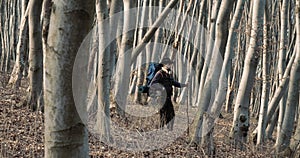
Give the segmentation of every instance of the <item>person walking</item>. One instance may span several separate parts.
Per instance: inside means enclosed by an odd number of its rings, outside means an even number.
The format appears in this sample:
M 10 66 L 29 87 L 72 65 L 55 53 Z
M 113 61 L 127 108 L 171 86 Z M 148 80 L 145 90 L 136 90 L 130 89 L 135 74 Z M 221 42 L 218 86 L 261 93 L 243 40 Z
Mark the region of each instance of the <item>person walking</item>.
M 160 127 L 162 130 L 166 124 L 169 130 L 173 130 L 174 121 L 175 113 L 173 104 L 171 98 L 173 94 L 173 86 L 179 88 L 183 87 L 187 87 L 188 83 L 186 84 L 179 83 L 179 82 L 175 80 L 172 76 L 171 69 L 172 64 L 173 66 L 173 62 L 168 58 L 164 58 L 161 62 L 162 66 L 161 70 L 158 71 L 152 80 L 150 86 L 150 90 L 153 89 L 160 91 L 160 95 L 165 96 L 163 101 L 164 101 L 163 105 L 159 111 L 160 115 Z

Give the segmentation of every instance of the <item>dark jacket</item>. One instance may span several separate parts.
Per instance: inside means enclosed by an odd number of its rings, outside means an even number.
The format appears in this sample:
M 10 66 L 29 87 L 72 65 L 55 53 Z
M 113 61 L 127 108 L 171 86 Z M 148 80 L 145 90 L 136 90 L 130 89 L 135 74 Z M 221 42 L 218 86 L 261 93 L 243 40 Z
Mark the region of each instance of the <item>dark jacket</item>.
M 167 92 L 167 96 L 169 99 L 172 95 L 173 91 L 173 86 L 177 87 L 181 88 L 179 87 L 184 87 L 185 85 L 186 84 L 182 84 L 174 80 L 174 79 L 170 74 L 163 70 L 159 70 L 156 74 L 152 80 L 151 84 L 150 85 L 150 86 L 154 85 L 158 83 L 162 85 L 166 91 Z

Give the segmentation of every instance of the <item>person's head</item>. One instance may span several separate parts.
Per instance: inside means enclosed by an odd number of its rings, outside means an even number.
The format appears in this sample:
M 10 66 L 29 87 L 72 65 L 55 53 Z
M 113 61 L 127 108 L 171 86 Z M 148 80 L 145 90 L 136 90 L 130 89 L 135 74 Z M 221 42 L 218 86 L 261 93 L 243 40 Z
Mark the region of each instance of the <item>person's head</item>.
M 163 58 L 161 62 L 163 65 L 163 67 L 170 68 L 173 63 L 172 60 L 171 60 L 168 58 Z

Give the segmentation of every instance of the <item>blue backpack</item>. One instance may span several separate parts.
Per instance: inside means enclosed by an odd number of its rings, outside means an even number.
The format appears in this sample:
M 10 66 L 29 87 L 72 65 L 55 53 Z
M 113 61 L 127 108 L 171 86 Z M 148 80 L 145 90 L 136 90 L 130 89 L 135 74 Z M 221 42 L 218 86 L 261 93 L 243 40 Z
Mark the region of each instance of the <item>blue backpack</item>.
M 146 85 L 139 86 L 138 88 L 139 92 L 143 93 L 147 93 L 149 96 L 149 90 L 151 82 L 157 72 L 162 68 L 162 64 L 158 63 L 150 62 L 148 66 L 148 71 L 146 79 L 147 82 Z

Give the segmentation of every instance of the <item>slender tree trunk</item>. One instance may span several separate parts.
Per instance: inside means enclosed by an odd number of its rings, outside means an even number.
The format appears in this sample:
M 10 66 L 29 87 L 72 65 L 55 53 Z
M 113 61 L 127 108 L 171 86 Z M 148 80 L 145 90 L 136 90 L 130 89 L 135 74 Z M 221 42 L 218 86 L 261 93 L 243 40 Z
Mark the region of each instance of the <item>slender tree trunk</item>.
M 98 67 L 98 107 L 96 127 L 98 131 L 99 129 L 100 138 L 102 141 L 109 142 L 111 141 L 110 130 L 110 50 L 108 46 L 107 48 L 107 42 L 106 40 L 110 38 L 108 38 L 109 26 L 105 21 L 108 16 L 108 14 L 107 5 L 105 1 L 101 0 L 96 0 L 96 9 L 98 25 L 99 39 L 99 49 L 98 62 L 99 60 Z
M 283 75 L 286 67 L 286 56 L 287 38 L 287 22 L 288 2 L 287 0 L 283 0 L 282 3 L 280 11 L 281 12 L 280 17 L 281 24 L 280 29 L 280 44 L 279 49 L 278 72 L 278 79 L 281 80 L 283 79 Z M 279 104 L 279 115 L 277 127 L 277 139 L 279 139 L 279 134 L 282 129 L 281 130 L 282 125 L 282 121 L 283 121 L 286 104 L 286 96 L 288 95 L 284 95 L 281 99 L 281 100 Z
M 31 108 L 32 110 L 36 110 L 39 105 L 37 104 L 44 104 L 38 100 L 42 97 L 41 93 L 42 93 L 43 71 L 43 59 L 42 38 L 41 27 L 40 23 L 41 23 L 40 19 L 42 7 L 42 2 L 44 1 L 38 0 L 30 0 L 29 5 L 29 14 L 28 18 L 29 32 L 29 79 L 30 81 L 28 98 L 27 99 L 27 103 Z
M 16 62 L 15 64 L 9 80 L 8 85 L 14 87 L 14 88 L 18 88 L 20 86 L 22 77 L 23 77 L 23 73 L 25 65 L 25 60 L 28 53 L 27 54 L 28 44 L 28 11 L 29 7 L 27 7 L 28 1 L 29 0 L 22 0 L 22 17 L 19 34 L 19 39 L 16 50 L 17 55 L 16 58 Z
M 120 41 L 121 37 L 116 37 L 116 36 L 118 33 L 119 28 L 122 28 L 118 26 L 121 25 L 121 20 L 124 18 L 120 18 L 117 14 L 122 14 L 118 12 L 121 12 L 123 8 L 123 2 L 120 0 L 112 0 L 111 2 L 110 13 L 109 13 L 111 18 L 110 21 L 110 38 L 114 38 L 114 39 L 110 46 L 110 64 L 111 70 L 110 75 L 111 77 L 113 73 L 113 69 L 114 71 L 116 67 L 116 61 L 118 49 L 118 46 L 117 41 Z
M 137 63 L 138 67 L 139 66 L 137 70 L 137 85 L 143 85 L 147 84 L 144 82 L 146 81 L 144 76 L 148 75 L 147 74 L 147 71 L 144 70 L 148 70 L 148 66 L 147 65 L 144 67 L 142 66 L 146 60 L 146 56 L 142 53 L 142 55 L 138 56 Z M 147 0 L 144 0 L 142 6 L 141 15 L 138 31 L 137 43 L 138 42 L 141 40 L 145 33 L 143 26 L 147 25 L 146 24 L 146 16 Z M 137 90 L 136 89 L 134 96 L 134 101 L 138 103 L 142 103 L 142 97 L 141 93 Z
M 162 29 L 160 28 L 159 27 L 155 34 L 154 45 L 152 56 L 152 61 L 159 61 L 159 58 L 162 51 L 159 46 L 158 43 L 161 43 L 162 37 L 163 36 L 162 33 Z M 156 13 L 157 12 L 156 14 L 159 14 L 157 15 L 161 14 L 162 10 L 165 6 L 165 0 L 159 0 L 158 11 L 156 7 L 155 9 Z
M 229 68 L 227 68 L 230 55 L 229 51 L 225 59 L 222 64 L 222 60 L 224 56 L 226 43 L 227 43 L 228 34 L 227 27 L 230 15 L 233 6 L 234 0 L 230 0 L 228 1 L 222 1 L 217 21 L 216 28 L 216 36 L 213 53 L 217 53 L 212 60 L 211 64 L 212 64 L 211 70 L 213 71 L 213 75 L 209 78 L 208 78 L 212 85 L 216 85 L 217 86 L 211 90 L 217 90 L 215 95 L 209 96 L 214 98 L 214 102 L 210 105 L 206 114 L 203 119 L 203 123 L 204 129 L 202 134 L 207 140 L 202 142 L 212 143 L 214 141 L 208 140 L 209 139 L 213 139 L 212 135 L 213 131 L 214 122 L 216 118 L 220 115 L 221 108 L 225 100 L 227 85 L 226 79 L 228 75 Z M 211 154 L 215 153 L 214 144 L 209 144 L 209 153 Z M 221 70 L 217 65 L 223 64 Z M 235 19 L 233 22 L 237 22 Z
M 272 116 L 275 112 L 276 109 L 278 105 L 280 100 L 286 91 L 290 78 L 288 76 L 290 75 L 291 69 L 295 59 L 296 54 L 296 50 L 295 48 L 293 55 L 292 55 L 284 73 L 283 78 L 284 79 L 280 80 L 279 85 L 273 95 L 271 100 L 269 101 L 268 110 L 266 118 L 267 122 L 269 122 L 272 117 Z
M 271 121 L 266 123 L 268 123 L 268 125 L 266 129 L 266 133 L 265 138 L 271 140 L 273 140 L 272 135 L 274 131 L 275 125 L 277 124 L 279 112 L 279 111 L 278 107 L 274 114 L 270 120 Z M 274 141 L 275 143 L 275 140 Z
M 252 24 L 251 37 L 249 47 L 246 55 L 244 68 L 239 88 L 236 100 L 234 111 L 234 118 L 231 131 L 231 137 L 235 139 L 235 143 L 239 148 L 243 148 L 242 143 L 246 142 L 250 124 L 249 119 L 249 109 L 250 93 L 254 82 L 256 69 L 258 62 L 259 56 L 258 52 L 262 45 L 261 39 L 262 39 L 263 18 L 265 6 L 265 0 L 256 0 L 252 3 L 256 4 L 253 7 Z
M 280 152 L 287 148 L 290 144 L 290 141 L 291 137 L 294 127 L 295 114 L 299 103 L 299 91 L 300 71 L 300 48 L 299 50 L 300 44 L 299 46 L 300 38 L 300 4 L 299 0 L 296 1 L 296 6 L 295 8 L 296 12 L 295 16 L 296 16 L 296 46 L 296 55 L 291 71 L 288 93 L 286 108 L 284 115 L 284 118 L 282 124 L 282 129 L 279 134 L 279 137 L 275 145 L 277 153 L 278 152 Z
M 47 44 L 44 59 L 47 63 L 44 67 L 44 77 L 45 121 L 45 157 L 62 157 L 66 158 L 81 157 L 88 157 L 89 153 L 88 148 L 88 132 L 76 109 L 72 92 L 72 70 L 76 55 L 80 45 L 91 28 L 94 16 L 95 1 L 91 0 L 61 1 L 53 1 L 53 6 L 51 14 Z
M 300 0 L 296 0 L 296 9 L 295 7 L 296 13 L 296 27 L 297 31 L 296 37 L 298 42 L 295 43 L 297 43 L 296 46 L 298 58 L 298 63 L 299 65 L 300 47 L 300 43 L 299 45 L 300 39 Z M 296 130 L 292 140 L 289 147 L 293 154 L 299 146 L 300 142 L 300 124 L 299 105 L 298 107 L 298 122 Z M 296 98 L 299 97 L 299 91 L 297 96 L 293 96 Z M 295 81 L 299 83 L 299 78 L 298 81 Z M 299 71 L 297 75 L 299 76 Z
M 130 30 L 130 28 L 134 28 L 136 21 L 135 17 L 131 17 L 130 12 L 129 10 L 134 7 L 135 7 L 135 1 L 131 0 L 123 0 L 124 8 L 124 18 L 123 33 L 119 55 L 116 73 L 117 77 L 116 78 L 116 85 L 115 90 L 116 88 L 115 98 L 117 109 L 118 114 L 122 115 L 120 116 L 125 116 L 125 112 L 126 108 L 129 85 L 129 83 L 131 62 L 130 62 L 132 54 L 129 50 L 133 47 L 134 31 Z
M 195 143 L 197 144 L 201 144 L 202 140 L 202 132 L 203 116 L 204 112 L 206 112 L 210 103 L 211 95 L 212 79 L 216 80 L 213 78 L 209 78 L 207 83 L 205 83 L 208 71 L 212 72 L 214 71 L 208 68 L 213 68 L 213 66 L 210 66 L 211 60 L 213 55 L 211 54 L 218 55 L 218 52 L 213 52 L 213 40 L 215 37 L 215 25 L 218 14 L 218 10 L 220 6 L 221 2 L 222 1 L 215 1 L 214 6 L 214 11 L 212 16 L 212 20 L 210 21 L 211 25 L 208 40 L 209 38 L 207 52 L 203 54 L 205 63 L 204 64 L 201 74 L 198 96 L 198 108 L 197 113 L 195 117 L 195 120 L 192 125 L 190 135 L 190 141 Z M 213 75 L 209 77 L 214 77 Z M 213 58 L 213 60 L 217 60 L 215 59 Z
M 147 31 L 145 35 L 139 43 L 135 49 L 133 49 L 132 54 L 131 63 L 135 62 L 136 59 L 140 53 L 145 47 L 146 45 L 154 35 L 159 26 L 161 25 L 164 20 L 170 12 L 173 7 L 177 4 L 178 0 L 171 0 L 164 10 L 162 12 L 160 15 L 153 24 L 150 28 L 152 28 L 151 29 Z
M 269 33 L 270 35 L 269 24 L 269 15 L 267 7 L 266 7 L 265 11 L 264 20 L 264 32 L 263 41 L 264 45 L 262 55 L 262 82 L 261 101 L 259 115 L 258 126 L 257 145 L 260 145 L 264 143 L 265 137 L 265 131 L 267 124 L 266 117 L 268 105 L 269 97 L 269 86 L 270 88 L 269 79 L 269 66 L 268 66 L 270 62 L 269 57 L 269 48 L 270 50 L 268 39 L 270 39 Z
M 201 73 L 201 77 L 199 89 L 200 91 L 198 94 L 198 100 L 201 98 L 203 89 L 205 85 L 205 83 L 209 68 L 210 63 L 211 65 L 211 60 L 213 52 L 214 46 L 214 42 L 216 34 L 216 21 L 218 17 L 218 13 L 221 3 L 221 1 L 219 0 L 214 0 L 213 9 L 211 15 L 211 19 L 208 23 L 209 27 L 209 37 L 208 37 L 206 53 L 203 54 L 205 63 L 203 69 Z M 206 110 L 207 108 L 206 106 L 206 108 L 204 107 Z M 208 105 L 209 104 L 205 105 L 208 106 Z

